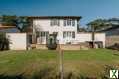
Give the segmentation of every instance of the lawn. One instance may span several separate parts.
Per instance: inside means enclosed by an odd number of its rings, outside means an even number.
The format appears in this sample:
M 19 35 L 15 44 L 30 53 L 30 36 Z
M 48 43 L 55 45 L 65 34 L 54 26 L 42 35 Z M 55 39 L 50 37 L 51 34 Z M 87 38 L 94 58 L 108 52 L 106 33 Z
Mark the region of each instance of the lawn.
M 59 70 L 59 53 L 57 51 L 49 50 L 30 50 L 28 51 L 4 51 L 0 52 L 0 74 L 9 75 L 13 75 L 24 74 L 26 76 L 31 76 L 33 74 L 38 72 L 44 68 L 55 68 L 55 72 L 56 74 Z M 115 66 L 113 67 L 119 68 L 119 52 L 117 51 L 106 49 L 89 49 L 91 50 L 86 50 L 68 51 L 63 51 L 64 53 L 63 61 L 64 65 L 64 72 L 68 72 L 79 73 L 88 76 L 100 76 L 100 73 L 103 73 L 105 66 L 106 65 Z M 47 73 L 49 71 L 48 69 Z

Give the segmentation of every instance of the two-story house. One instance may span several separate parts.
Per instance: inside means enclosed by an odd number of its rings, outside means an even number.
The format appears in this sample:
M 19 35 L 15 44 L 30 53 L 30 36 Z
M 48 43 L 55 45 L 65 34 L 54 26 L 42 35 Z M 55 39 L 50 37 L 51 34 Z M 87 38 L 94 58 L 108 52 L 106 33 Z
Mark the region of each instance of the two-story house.
M 33 16 L 29 17 L 32 21 L 33 33 L 37 44 L 46 44 L 46 36 L 49 34 L 57 33 L 57 41 L 58 39 L 60 44 L 65 44 L 69 43 L 69 42 L 73 44 L 74 43 L 75 43 L 74 41 L 76 40 L 77 28 L 79 24 L 79 20 L 82 18 L 79 16 L 44 16 L 32 17 Z

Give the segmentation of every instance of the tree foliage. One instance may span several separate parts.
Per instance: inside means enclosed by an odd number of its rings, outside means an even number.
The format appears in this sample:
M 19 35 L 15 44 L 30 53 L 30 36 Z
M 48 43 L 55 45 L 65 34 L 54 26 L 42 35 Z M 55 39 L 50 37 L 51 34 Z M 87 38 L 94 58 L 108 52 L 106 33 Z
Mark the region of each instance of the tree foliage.
M 78 28 L 78 32 L 87 32 L 87 28 L 83 27 L 79 27 L 81 28 Z
M 9 26 L 16 26 L 17 29 L 21 32 L 26 32 L 27 30 L 30 26 L 30 22 L 28 18 L 28 17 L 23 16 L 25 17 L 18 16 L 12 15 L 14 16 L 8 15 L 4 15 L 1 17 L 1 21 L 2 25 Z
M 119 25 L 119 18 L 112 18 L 108 19 L 97 19 L 92 21 L 87 24 L 88 28 L 88 30 L 93 31 L 103 30 L 114 26 L 115 25 Z
M 1 18 L 1 22 L 3 26 L 15 26 L 14 19 L 15 21 L 16 17 L 15 15 L 11 16 L 7 15 L 3 15 Z
M 28 18 L 26 17 L 17 17 L 15 21 L 14 19 L 15 26 L 21 31 L 19 32 L 26 32 L 30 26 L 30 22 Z
M 92 21 L 87 24 L 89 30 L 91 31 L 95 31 L 103 29 L 109 25 L 108 21 L 104 19 L 99 19 Z
M 10 39 L 6 38 L 6 34 L 4 33 L 0 33 L 0 50 L 8 50 L 9 48 L 9 40 Z

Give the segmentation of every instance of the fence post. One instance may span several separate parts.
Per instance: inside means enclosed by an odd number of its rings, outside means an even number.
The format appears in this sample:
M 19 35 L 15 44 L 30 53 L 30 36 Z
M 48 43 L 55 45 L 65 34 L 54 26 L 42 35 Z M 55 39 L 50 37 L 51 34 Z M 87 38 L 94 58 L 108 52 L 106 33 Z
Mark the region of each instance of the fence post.
M 60 64 L 59 68 L 60 74 L 60 79 L 63 79 L 64 75 L 63 68 L 63 51 L 61 49 L 60 43 L 58 47 L 59 47 L 59 66 Z

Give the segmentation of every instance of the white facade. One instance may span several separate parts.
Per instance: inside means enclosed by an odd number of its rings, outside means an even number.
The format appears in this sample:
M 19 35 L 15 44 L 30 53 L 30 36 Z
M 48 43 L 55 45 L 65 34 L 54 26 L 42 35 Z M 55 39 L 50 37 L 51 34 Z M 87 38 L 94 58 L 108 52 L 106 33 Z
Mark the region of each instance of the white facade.
M 73 18 L 74 19 L 70 18 L 71 19 L 67 18 L 63 19 L 65 18 L 56 19 L 58 18 L 54 19 L 50 18 L 44 18 L 46 19 L 38 18 L 40 19 L 36 18 L 38 19 L 33 19 L 33 33 L 36 33 L 36 31 L 40 33 L 39 34 L 41 33 L 39 32 L 48 32 L 45 34 L 49 33 L 47 34 L 53 34 L 53 32 L 57 32 L 58 33 L 57 38 L 58 41 L 59 39 L 59 43 L 62 44 L 68 44 L 66 43 L 75 44 L 79 44 L 81 42 L 92 41 L 92 34 L 90 33 L 77 33 L 78 21 L 80 20 L 76 18 L 77 19 Z M 99 41 L 103 42 L 103 47 L 105 47 L 105 34 L 103 33 L 96 33 L 95 37 L 95 41 Z M 40 35 L 37 37 L 37 44 L 46 44 L 46 37 L 43 37 Z M 66 25 L 64 24 L 66 21 L 67 20 L 71 20 L 71 23 L 73 24 L 72 22 L 74 22 L 74 25 Z M 56 23 L 58 25 L 53 25 L 51 24 L 52 20 L 58 20 L 58 24 Z
M 7 33 L 6 36 L 8 38 L 10 42 L 9 46 L 10 50 L 26 50 L 27 48 L 27 34 L 25 33 Z
M 77 19 L 72 20 L 76 23 L 75 24 L 74 26 L 70 25 L 72 26 L 64 26 L 64 19 L 59 19 L 59 26 L 57 25 L 51 26 L 51 19 L 34 19 L 33 22 L 33 27 L 35 32 L 36 30 L 40 32 L 49 32 L 49 34 L 53 34 L 51 33 L 56 32 L 58 33 L 57 38 L 58 41 L 59 39 L 59 43 L 62 44 L 67 44 L 65 43 L 72 41 L 70 40 L 75 40 L 76 39 L 77 29 L 77 23 L 78 25 Z M 75 34 L 75 38 L 72 38 L 72 33 L 70 33 L 71 37 L 65 37 L 64 39 L 63 35 L 63 32 L 74 32 Z M 38 37 L 37 39 L 37 43 L 40 44 L 46 44 L 46 38 L 44 37 L 42 37 L 42 41 L 40 41 L 41 39 L 41 37 Z

